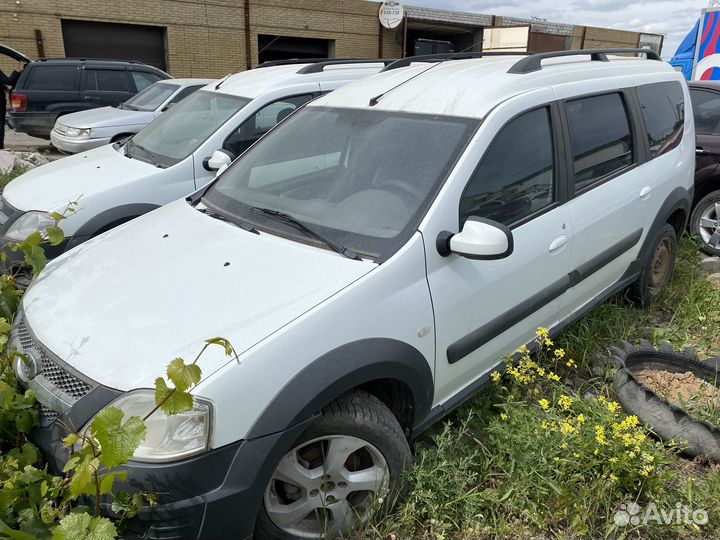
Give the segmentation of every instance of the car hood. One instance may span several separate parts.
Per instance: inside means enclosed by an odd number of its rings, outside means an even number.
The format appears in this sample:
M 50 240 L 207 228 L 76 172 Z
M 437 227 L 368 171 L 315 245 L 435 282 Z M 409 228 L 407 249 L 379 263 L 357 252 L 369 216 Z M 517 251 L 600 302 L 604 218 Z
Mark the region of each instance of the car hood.
M 136 111 L 116 108 L 114 107 L 101 107 L 77 112 L 62 116 L 58 121 L 62 125 L 79 128 L 94 128 L 135 125 L 148 123 L 154 119 L 154 111 Z
M 22 211 L 33 210 L 50 211 L 64 208 L 69 202 L 77 201 L 101 191 L 135 181 L 162 170 L 150 164 L 139 160 L 124 157 L 122 149 L 117 150 L 110 144 L 98 148 L 54 161 L 31 170 L 11 181 L 3 190 L 3 197 L 14 207 Z
M 190 362 L 207 339 L 219 336 L 227 338 L 241 354 L 376 267 L 376 263 L 346 259 L 330 251 L 263 233 L 257 235 L 201 213 L 181 199 L 85 243 L 51 262 L 25 295 L 23 302 L 27 322 L 39 341 L 74 368 L 98 382 L 120 390 L 152 386 L 174 357 L 183 357 Z M 202 360 L 203 376 L 208 376 L 228 361 L 219 349 Z

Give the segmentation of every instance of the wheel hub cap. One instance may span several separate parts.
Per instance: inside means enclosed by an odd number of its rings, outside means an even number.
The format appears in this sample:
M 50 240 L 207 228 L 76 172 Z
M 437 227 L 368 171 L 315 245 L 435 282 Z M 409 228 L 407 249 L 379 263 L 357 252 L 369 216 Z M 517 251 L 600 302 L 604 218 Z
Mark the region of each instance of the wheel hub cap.
M 708 244 L 713 248 L 720 249 L 720 203 L 714 203 L 705 208 L 701 215 L 698 231 L 703 241 Z
M 349 532 L 358 525 L 367 521 L 374 511 L 381 505 L 389 490 L 389 478 L 386 461 L 380 452 L 371 444 L 359 438 L 338 435 L 319 438 L 302 444 L 287 453 L 282 459 L 274 473 L 264 496 L 265 508 L 270 519 L 279 528 L 288 534 L 308 538 L 332 538 Z

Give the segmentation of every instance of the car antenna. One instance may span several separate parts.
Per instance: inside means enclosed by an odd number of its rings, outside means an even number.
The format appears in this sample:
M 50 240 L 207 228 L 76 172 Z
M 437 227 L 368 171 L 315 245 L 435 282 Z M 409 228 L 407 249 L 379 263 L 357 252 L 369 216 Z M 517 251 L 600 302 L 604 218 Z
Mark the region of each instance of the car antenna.
M 379 102 L 379 100 L 389 93 L 408 82 L 424 74 L 432 69 L 448 60 L 452 60 L 454 58 L 449 57 L 432 64 L 431 66 L 417 74 L 401 82 L 382 93 L 376 96 L 372 97 L 369 101 L 369 106 L 371 107 L 377 105 Z M 469 46 L 455 54 L 461 54 L 466 52 L 470 49 L 474 48 L 477 44 L 483 42 L 474 42 Z
M 215 87 L 215 90 L 218 90 L 224 82 L 226 82 L 232 75 L 233 74 L 229 74 L 219 82 L 217 84 Z

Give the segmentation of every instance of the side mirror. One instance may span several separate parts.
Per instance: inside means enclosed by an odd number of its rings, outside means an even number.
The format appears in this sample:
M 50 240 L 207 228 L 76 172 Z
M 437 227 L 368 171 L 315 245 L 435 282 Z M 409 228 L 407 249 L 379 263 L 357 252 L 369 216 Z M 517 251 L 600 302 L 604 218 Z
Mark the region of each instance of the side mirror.
M 221 172 L 231 164 L 234 157 L 230 152 L 221 149 L 213 152 L 212 156 L 208 157 L 203 160 L 203 167 L 209 171 L 217 171 L 218 175 Z
M 460 233 L 456 234 L 444 231 L 439 234 L 436 243 L 438 251 L 441 256 L 448 256 L 452 253 L 471 259 L 480 260 L 495 260 L 504 258 L 512 254 L 514 246 L 512 232 L 508 227 L 495 221 L 477 217 L 469 217 L 465 223 Z

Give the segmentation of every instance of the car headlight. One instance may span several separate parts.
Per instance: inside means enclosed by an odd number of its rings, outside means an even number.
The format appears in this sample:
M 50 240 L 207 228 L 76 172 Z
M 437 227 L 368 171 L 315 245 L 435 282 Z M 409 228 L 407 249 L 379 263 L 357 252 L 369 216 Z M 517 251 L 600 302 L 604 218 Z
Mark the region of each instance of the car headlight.
M 54 225 L 55 221 L 47 212 L 35 211 L 28 211 L 15 220 L 10 226 L 5 235 L 8 239 L 19 242 L 23 241 L 30 235 L 37 231 L 42 231 Z
M 80 138 L 90 138 L 91 128 L 84 128 L 66 127 L 65 135 L 69 137 Z
M 195 397 L 193 408 L 183 413 L 169 416 L 159 409 L 145 421 L 147 428 L 145 440 L 137 449 L 132 460 L 144 462 L 170 462 L 200 453 L 208 449 L 211 431 L 212 407 L 210 403 Z M 148 390 L 136 390 L 124 394 L 108 405 L 124 411 L 124 421 L 133 416 L 142 418 L 155 407 L 154 391 Z M 86 427 L 92 424 L 92 419 Z

